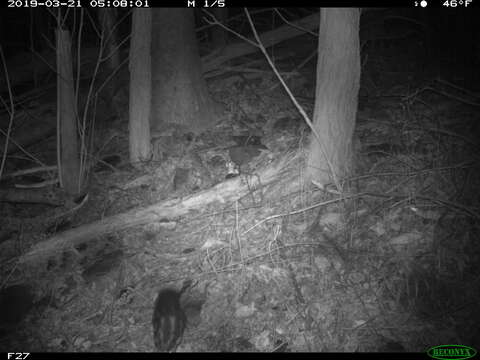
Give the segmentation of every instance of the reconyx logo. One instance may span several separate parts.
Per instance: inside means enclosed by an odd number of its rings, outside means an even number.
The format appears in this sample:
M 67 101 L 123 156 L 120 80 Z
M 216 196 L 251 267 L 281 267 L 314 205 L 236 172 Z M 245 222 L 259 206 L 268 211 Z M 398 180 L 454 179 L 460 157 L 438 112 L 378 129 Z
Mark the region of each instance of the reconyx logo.
M 476 350 L 470 347 L 461 345 L 441 345 L 430 348 L 426 353 L 431 357 L 435 359 L 444 360 L 455 360 L 468 359 L 473 357 L 477 354 Z

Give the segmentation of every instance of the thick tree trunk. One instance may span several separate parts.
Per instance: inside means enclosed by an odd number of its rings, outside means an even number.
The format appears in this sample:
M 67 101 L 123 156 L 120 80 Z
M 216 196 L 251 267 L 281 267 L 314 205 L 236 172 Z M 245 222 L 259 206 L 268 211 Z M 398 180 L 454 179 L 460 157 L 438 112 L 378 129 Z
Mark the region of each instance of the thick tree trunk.
M 120 57 L 119 50 L 117 46 L 118 42 L 117 32 L 115 27 L 116 23 L 116 8 L 100 8 L 98 11 L 98 18 L 101 25 L 102 31 L 103 36 L 105 37 L 104 42 L 105 49 L 104 54 L 109 56 L 107 61 L 109 69 L 113 71 L 120 66 Z
M 193 9 L 172 8 L 158 8 L 153 11 L 153 31 L 152 48 L 153 70 L 152 128 L 159 131 L 165 126 L 174 124 L 183 131 L 190 131 L 196 133 L 200 133 L 215 124 L 217 116 L 217 107 L 210 97 L 204 80 L 202 76 L 201 62 L 194 30 L 194 14 Z
M 320 137 L 320 142 L 313 135 L 311 140 L 307 164 L 307 173 L 309 177 L 323 183 L 328 183 L 345 175 L 349 172 L 351 165 L 351 147 L 356 115 L 360 73 L 359 30 L 360 11 L 356 9 L 321 8 L 319 42 L 319 54 L 317 66 L 317 75 L 316 98 L 314 112 L 314 126 Z M 335 176 L 331 176 L 333 171 Z
M 150 131 L 151 97 L 152 99 L 151 88 L 151 19 L 152 11 L 149 9 L 135 9 L 133 13 L 132 28 L 132 35 L 130 49 L 130 89 L 129 112 L 129 137 L 130 159 L 132 164 L 138 163 L 139 161 L 148 159 L 151 154 Z
M 69 195 L 77 195 L 80 191 L 81 180 L 79 176 L 80 166 L 79 148 L 78 141 L 77 116 L 73 84 L 73 77 L 70 34 L 65 30 L 58 29 L 56 34 L 57 38 L 57 110 L 58 132 L 60 148 L 56 150 L 60 152 L 59 161 L 59 174 L 63 188 Z
M 106 63 L 108 71 L 99 72 L 100 82 L 108 81 L 108 82 L 102 92 L 107 100 L 107 104 L 112 106 L 110 107 L 109 112 L 114 113 L 115 109 L 112 103 L 117 86 L 117 77 L 108 78 L 120 67 L 120 53 L 118 45 L 118 41 L 116 25 L 117 10 L 114 8 L 99 8 L 97 14 L 99 23 L 102 30 L 102 41 L 101 46 L 103 47 L 102 54 L 102 58 L 107 58 Z

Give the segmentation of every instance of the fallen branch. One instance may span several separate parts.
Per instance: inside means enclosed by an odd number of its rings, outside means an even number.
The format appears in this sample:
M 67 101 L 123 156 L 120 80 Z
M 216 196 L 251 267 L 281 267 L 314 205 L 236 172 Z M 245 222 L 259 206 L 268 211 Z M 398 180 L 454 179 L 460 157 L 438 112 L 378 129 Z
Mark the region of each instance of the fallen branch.
M 49 191 L 34 189 L 15 189 L 9 188 L 7 189 L 0 189 L 0 202 L 21 203 L 34 203 L 47 205 L 54 206 L 61 206 L 64 202 L 64 198 L 60 195 L 48 192 Z
M 28 175 L 40 172 L 45 172 L 56 171 L 57 167 L 55 165 L 51 166 L 42 166 L 31 168 L 24 169 L 20 170 L 10 173 L 4 175 L 3 179 L 11 178 Z

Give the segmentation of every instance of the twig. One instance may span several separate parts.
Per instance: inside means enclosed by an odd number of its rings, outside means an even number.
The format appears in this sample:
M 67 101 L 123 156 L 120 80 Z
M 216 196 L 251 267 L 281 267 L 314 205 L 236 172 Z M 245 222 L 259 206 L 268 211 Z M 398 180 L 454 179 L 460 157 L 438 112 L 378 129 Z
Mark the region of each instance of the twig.
M 470 91 L 466 89 L 447 81 L 441 78 L 437 78 L 436 81 L 441 84 L 451 87 L 457 90 L 462 91 L 469 95 L 470 96 L 474 97 L 478 97 L 478 94 Z
M 314 32 L 297 25 L 289 21 L 282 15 L 278 9 L 279 8 L 274 8 L 274 10 L 281 19 L 287 24 L 291 26 L 296 29 L 309 34 L 315 37 L 318 37 L 318 33 L 316 33 Z
M 129 60 L 128 57 L 121 62 L 117 68 L 113 71 L 112 72 L 98 88 L 95 93 L 95 96 L 98 96 L 101 91 L 109 82 L 113 77 L 128 61 Z
M 54 178 L 56 179 L 46 180 L 41 182 L 29 184 L 14 184 L 15 188 L 22 189 L 28 189 L 33 188 L 37 189 L 38 188 L 42 188 L 57 184 L 59 181 L 59 179 L 58 178 Z
M 263 219 L 242 233 L 242 236 L 246 234 L 265 222 L 279 218 L 294 215 L 308 211 L 318 207 L 349 199 L 358 198 L 367 196 L 394 199 L 398 200 L 402 202 L 407 200 L 412 201 L 411 196 L 405 195 L 392 194 L 390 195 L 366 192 L 349 195 L 315 204 L 304 208 L 287 213 L 272 215 Z M 448 200 L 437 199 L 426 196 L 415 196 L 415 199 L 431 202 L 448 207 L 456 211 L 459 211 L 480 221 L 480 214 L 474 209 L 469 208 L 458 203 L 452 202 Z
M 318 207 L 350 199 L 355 198 L 361 197 L 368 193 L 358 193 L 360 194 L 355 194 L 344 196 L 319 203 L 297 210 L 288 213 L 272 215 L 260 221 L 242 233 L 242 236 L 246 234 L 255 228 L 264 223 L 271 220 L 278 218 L 294 215 L 308 211 Z
M 217 25 L 219 26 L 228 32 L 229 32 L 235 35 L 241 39 L 245 41 L 251 45 L 256 47 L 259 48 L 259 44 L 251 40 L 228 27 L 223 24 L 217 20 L 215 16 L 207 11 L 203 9 L 201 10 L 211 18 L 209 19 L 206 17 L 204 17 L 204 21 L 211 25 Z
M 12 138 L 10 140 L 12 144 L 13 144 L 22 152 L 29 158 L 33 161 L 37 163 L 41 166 L 46 166 L 46 164 L 32 154 L 29 153 L 23 146 L 19 144 Z M 6 137 L 8 135 L 1 129 L 0 128 L 0 133 Z
M 474 106 L 480 106 L 480 103 L 471 101 L 459 96 L 456 96 L 452 94 L 434 88 L 430 86 L 426 86 L 420 89 L 419 89 L 412 94 L 405 96 L 403 100 L 408 101 L 417 96 L 421 93 L 425 91 L 429 90 L 433 92 L 453 99 L 466 104 Z
M 43 166 L 32 168 L 20 170 L 10 173 L 6 174 L 4 178 L 12 178 L 40 172 L 55 171 L 58 167 L 54 165 L 52 166 Z
M 2 62 L 8 90 L 10 103 L 10 108 L 8 111 L 10 117 L 4 147 L 4 151 L 2 157 L 0 168 L 0 178 L 2 177 L 4 166 L 6 161 L 9 141 L 12 127 L 15 114 L 15 106 L 13 100 L 13 96 L 9 78 L 9 75 L 4 55 L 2 46 L 0 44 L 0 55 Z
M 195 29 L 195 32 L 200 32 L 209 28 L 217 24 L 212 24 L 207 21 L 207 25 L 204 25 L 199 27 Z M 265 9 L 261 9 L 250 12 L 253 14 L 258 14 L 271 11 L 270 7 Z M 240 14 L 230 17 L 224 21 L 228 23 L 239 18 L 243 16 L 240 12 Z
M 85 205 L 89 198 L 88 192 L 83 198 L 81 202 L 77 205 L 70 209 L 62 213 L 55 216 L 54 215 L 54 219 L 57 219 L 71 214 L 75 212 L 79 209 Z

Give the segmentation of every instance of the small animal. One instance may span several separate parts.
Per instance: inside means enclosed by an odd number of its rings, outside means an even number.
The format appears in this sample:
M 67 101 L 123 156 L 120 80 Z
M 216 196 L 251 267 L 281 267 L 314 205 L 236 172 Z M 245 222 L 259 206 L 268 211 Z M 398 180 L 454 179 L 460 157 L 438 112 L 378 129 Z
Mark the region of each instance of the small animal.
M 190 281 L 184 282 L 180 291 L 169 288 L 160 290 L 157 296 L 154 306 L 154 310 L 152 320 L 154 344 L 158 351 L 167 352 L 174 351 L 181 341 L 187 321 L 185 314 L 180 303 L 180 298 L 182 294 L 193 283 Z

